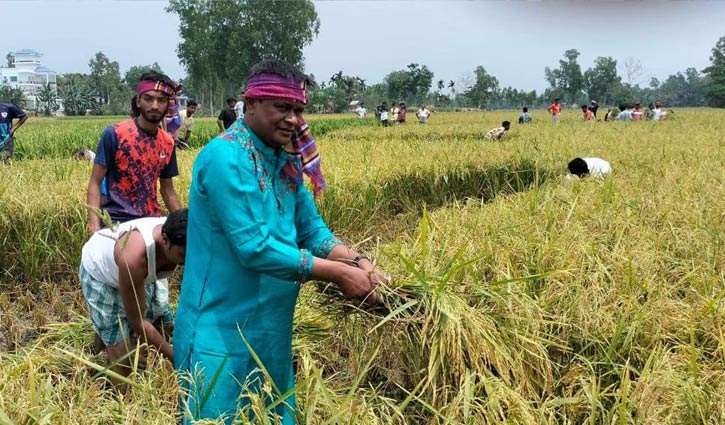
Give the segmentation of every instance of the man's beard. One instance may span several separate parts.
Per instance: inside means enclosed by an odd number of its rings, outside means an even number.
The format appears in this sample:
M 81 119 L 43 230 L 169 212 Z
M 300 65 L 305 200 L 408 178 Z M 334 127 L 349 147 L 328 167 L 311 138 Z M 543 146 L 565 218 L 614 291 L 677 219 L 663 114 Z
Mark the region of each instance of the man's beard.
M 150 114 L 145 111 L 142 109 L 140 112 L 144 119 L 149 122 L 153 124 L 158 124 L 164 119 L 165 115 L 165 113 L 158 112 L 158 118 L 149 116 Z

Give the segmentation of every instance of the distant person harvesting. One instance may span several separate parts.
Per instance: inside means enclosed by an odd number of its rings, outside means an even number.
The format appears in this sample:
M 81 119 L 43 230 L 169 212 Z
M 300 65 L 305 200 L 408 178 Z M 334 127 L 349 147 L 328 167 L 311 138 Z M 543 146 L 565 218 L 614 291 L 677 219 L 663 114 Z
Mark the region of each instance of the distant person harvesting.
M 528 107 L 524 107 L 521 114 L 518 119 L 518 123 L 521 124 L 526 124 L 531 123 L 533 118 L 532 117 L 528 110 Z
M 487 140 L 501 140 L 504 136 L 510 129 L 510 121 L 503 121 L 501 127 L 494 128 L 488 131 L 484 137 Z
M 16 131 L 27 121 L 28 117 L 24 111 L 11 103 L 0 102 L 0 160 L 7 163 L 11 160 L 14 152 L 14 136 Z
M 583 105 L 581 106 L 582 114 L 582 119 L 587 122 L 594 122 L 596 119 L 593 112 L 589 109 L 588 109 L 587 105 Z
M 593 114 L 596 119 L 597 116 L 597 112 L 599 108 L 599 104 L 593 99 L 591 99 L 588 108 Z
M 552 122 L 557 124 L 560 120 L 561 109 L 561 105 L 558 98 L 557 98 L 552 102 L 547 109 L 550 113 L 552 117 Z
M 600 178 L 603 178 L 610 174 L 612 170 L 611 165 L 606 161 L 600 158 L 576 158 L 568 163 L 568 169 L 571 176 L 575 176 L 582 178 L 589 176 Z
M 95 351 L 107 350 L 109 362 L 113 371 L 125 377 L 130 371 L 130 358 L 126 355 L 137 346 L 132 336 L 156 348 L 164 356 L 173 362 L 173 352 L 168 340 L 173 330 L 173 319 L 170 308 L 168 288 L 160 281 L 167 277 L 180 265 L 184 265 L 186 245 L 187 209 L 179 209 L 167 217 L 141 218 L 121 224 L 115 229 L 106 228 L 94 234 L 83 247 L 79 275 L 82 292 L 88 304 L 92 324 L 96 334 Z
M 380 278 L 369 259 L 342 245 L 329 229 L 320 215 L 311 195 L 300 180 L 303 170 L 298 159 L 288 153 L 307 102 L 307 87 L 313 81 L 290 64 L 277 60 L 266 60 L 254 66 L 247 81 L 245 117 L 204 147 L 195 160 L 190 193 L 188 249 L 174 332 L 174 359 L 177 369 L 192 379 L 181 378 L 181 383 L 189 392 L 187 422 L 224 415 L 227 423 L 232 423 L 234 413 L 250 401 L 243 394 L 245 382 L 251 382 L 248 391 L 261 392 L 260 383 L 264 381 L 251 350 L 256 354 L 281 394 L 288 394 L 295 384 L 292 362 L 293 317 L 301 284 L 310 279 L 334 282 L 347 297 L 378 303 L 379 297 L 374 288 Z M 287 425 L 295 422 L 295 397 L 293 393 L 272 409 Z
M 178 173 L 174 141 L 168 133 L 160 129 L 160 125 L 166 114 L 169 98 L 174 95 L 174 83 L 168 76 L 152 71 L 143 74 L 137 88 L 137 106 L 139 110 L 139 116 L 106 128 L 99 141 L 87 191 L 87 202 L 89 209 L 89 231 L 94 232 L 101 228 L 101 223 L 98 213 L 98 209 L 105 211 L 114 222 L 124 222 L 143 217 L 159 217 L 163 214 L 157 198 L 157 183 L 165 205 L 169 212 L 173 212 L 181 207 L 172 180 Z

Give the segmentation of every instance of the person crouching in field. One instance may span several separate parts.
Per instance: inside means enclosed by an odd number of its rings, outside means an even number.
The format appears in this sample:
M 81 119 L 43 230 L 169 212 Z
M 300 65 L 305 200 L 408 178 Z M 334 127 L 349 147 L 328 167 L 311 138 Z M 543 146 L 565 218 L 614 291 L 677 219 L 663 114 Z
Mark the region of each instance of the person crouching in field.
M 568 163 L 569 174 L 568 178 L 572 178 L 572 176 L 576 176 L 580 178 L 591 176 L 598 178 L 603 178 L 610 174 L 612 170 L 610 163 L 600 158 L 579 158 L 577 157 Z
M 173 362 L 172 348 L 168 340 L 173 330 L 174 323 L 169 304 L 168 287 L 161 281 L 169 276 L 179 265 L 183 265 L 185 260 L 188 209 L 179 209 L 167 217 L 154 217 L 142 218 L 123 223 L 114 228 L 105 228 L 95 233 L 83 247 L 79 275 L 82 291 L 88 305 L 95 334 L 94 350 L 98 352 L 106 348 L 111 370 L 125 377 L 130 373 L 128 353 L 136 347 L 136 339 L 155 347 L 163 356 Z
M 488 131 L 484 137 L 487 140 L 501 140 L 510 128 L 510 121 L 503 121 L 501 127 L 494 128 Z
M 587 105 L 582 105 L 581 107 L 583 116 L 582 117 L 583 120 L 587 122 L 593 122 L 595 121 L 595 117 L 592 111 L 588 109 Z

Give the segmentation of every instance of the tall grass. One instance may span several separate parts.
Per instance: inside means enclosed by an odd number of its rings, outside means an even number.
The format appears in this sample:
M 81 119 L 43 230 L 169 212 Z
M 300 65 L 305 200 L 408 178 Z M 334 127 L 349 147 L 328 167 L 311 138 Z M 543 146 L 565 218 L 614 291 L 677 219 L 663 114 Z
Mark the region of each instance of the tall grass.
M 393 277 L 383 288 L 385 308 L 366 311 L 344 300 L 332 285 L 310 284 L 303 289 L 296 315 L 294 350 L 298 363 L 298 423 L 430 424 L 716 424 L 725 423 L 725 172 L 720 135 L 725 131 L 722 110 L 678 111 L 675 121 L 584 125 L 571 113 L 556 127 L 543 119 L 530 126 L 515 126 L 504 143 L 483 142 L 482 133 L 514 113 L 435 114 L 428 125 L 344 127 L 318 136 L 330 188 L 319 202 L 321 211 L 336 232 L 368 253 Z M 83 200 L 89 165 L 62 159 L 18 160 L 10 167 L 0 167 L 0 236 L 2 243 L 0 289 L 0 423 L 170 423 L 177 419 L 179 390 L 169 364 L 153 355 L 147 367 L 130 375 L 134 384 L 124 394 L 108 388 L 106 376 L 91 365 L 104 362 L 90 354 L 92 333 L 74 275 L 86 235 Z M 610 160 L 616 172 L 606 180 L 564 180 L 565 163 L 575 156 L 597 156 Z M 266 404 L 274 389 L 267 385 L 267 396 L 249 393 L 250 405 L 238 415 L 258 423 L 274 423 Z M 195 150 L 180 154 L 179 192 L 185 202 Z

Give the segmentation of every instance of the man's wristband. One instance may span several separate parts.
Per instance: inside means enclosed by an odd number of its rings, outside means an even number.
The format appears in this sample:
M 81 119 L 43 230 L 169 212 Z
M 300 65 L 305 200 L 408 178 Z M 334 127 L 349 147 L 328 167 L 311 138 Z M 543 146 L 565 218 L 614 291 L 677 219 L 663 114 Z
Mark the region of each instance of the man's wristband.
M 353 260 L 353 265 L 357 267 L 359 267 L 359 262 L 362 260 L 366 260 L 372 263 L 372 260 L 368 257 L 364 255 L 357 255 Z

